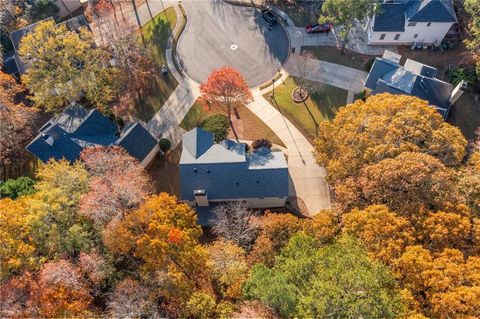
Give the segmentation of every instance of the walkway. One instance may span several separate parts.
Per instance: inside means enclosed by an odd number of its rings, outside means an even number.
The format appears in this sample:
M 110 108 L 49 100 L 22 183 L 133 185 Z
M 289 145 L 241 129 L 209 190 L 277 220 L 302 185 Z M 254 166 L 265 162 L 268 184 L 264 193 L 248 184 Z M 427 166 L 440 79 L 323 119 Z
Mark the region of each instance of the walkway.
M 292 123 L 281 114 L 279 110 L 270 104 L 262 95 L 258 89 L 252 91 L 255 100 L 246 106 L 272 129 L 285 145 L 287 149 L 289 174 L 291 178 L 289 188 L 290 192 L 290 196 L 295 196 L 303 200 L 308 211 L 308 216 L 313 216 L 321 210 L 330 208 L 330 194 L 328 185 L 325 179 L 326 175 L 325 169 L 317 164 L 312 154 L 313 147 L 308 141 Z
M 182 140 L 182 134 L 186 132 L 178 126 L 190 109 L 198 97 L 200 96 L 199 85 L 188 78 L 185 78 L 177 87 L 161 108 L 147 124 L 147 127 L 154 136 L 159 137 L 168 138 L 172 143 L 172 149 L 176 147 Z
M 363 90 L 365 81 L 367 77 L 368 73 L 360 70 L 329 62 L 304 57 L 297 54 L 291 54 L 288 61 L 284 66 L 284 69 L 290 74 L 297 77 L 300 77 L 330 85 L 357 93 Z M 307 70 L 306 72 L 302 70 Z

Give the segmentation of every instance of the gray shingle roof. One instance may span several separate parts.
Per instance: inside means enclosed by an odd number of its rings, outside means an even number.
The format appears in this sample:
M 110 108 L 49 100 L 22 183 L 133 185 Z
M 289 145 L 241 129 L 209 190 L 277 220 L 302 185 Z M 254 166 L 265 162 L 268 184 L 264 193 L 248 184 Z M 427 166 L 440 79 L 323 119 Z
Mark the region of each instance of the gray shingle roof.
M 401 32 L 405 31 L 405 26 L 406 22 L 457 22 L 456 15 L 453 6 L 452 0 L 405 0 L 403 1 L 397 1 L 397 3 L 383 3 L 381 6 L 381 12 L 375 16 L 373 31 L 380 32 Z
M 81 105 L 77 103 L 72 103 L 56 119 L 52 119 L 39 130 L 40 134 L 25 148 L 30 152 L 41 160 L 45 162 L 52 158 L 58 160 L 64 158 L 72 162 L 78 159 L 83 148 L 98 145 L 106 146 L 115 145 L 122 146 L 131 155 L 141 161 L 145 158 L 156 145 L 156 139 L 139 123 L 133 125 L 118 138 L 118 129 L 115 123 L 95 109 L 88 111 Z
M 191 135 L 195 133 L 197 143 L 202 143 L 203 138 L 209 143 L 214 135 L 197 128 L 185 134 L 182 154 L 180 161 L 180 179 L 181 199 L 186 200 L 194 200 L 193 194 L 195 190 L 205 190 L 209 199 L 218 200 L 275 197 L 288 197 L 288 167 L 282 151 L 272 151 L 263 148 L 251 154 L 245 152 L 245 145 L 229 140 L 213 144 L 199 158 L 194 158 L 188 149 L 193 139 Z M 185 136 L 188 140 L 185 145 Z
M 415 96 L 427 101 L 439 111 L 445 118 L 448 114 L 451 104 L 449 100 L 454 87 L 450 84 L 442 81 L 432 76 L 425 75 L 435 74 L 435 69 L 429 66 L 419 67 L 417 65 L 409 70 L 403 66 L 399 65 L 387 60 L 380 58 L 376 58 L 371 70 L 368 75 L 365 86 L 373 91 L 373 94 L 385 93 L 398 94 L 403 94 Z M 417 69 L 417 73 L 410 71 Z

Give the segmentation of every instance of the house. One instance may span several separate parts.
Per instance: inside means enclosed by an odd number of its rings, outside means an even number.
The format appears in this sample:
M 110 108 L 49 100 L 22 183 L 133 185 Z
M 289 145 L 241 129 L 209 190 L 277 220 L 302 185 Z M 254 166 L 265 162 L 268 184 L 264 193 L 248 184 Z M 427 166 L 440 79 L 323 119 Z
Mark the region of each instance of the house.
M 373 45 L 410 45 L 414 43 L 439 46 L 447 33 L 457 21 L 453 5 L 452 0 L 382 0 L 380 13 L 370 19 L 367 25 L 368 44 Z
M 139 122 L 128 125 L 121 131 L 118 130 L 117 124 L 105 116 L 96 109 L 88 110 L 78 103 L 72 103 L 56 118 L 49 121 L 39 129 L 39 135 L 28 144 L 26 149 L 31 153 L 44 162 L 53 159 L 59 160 L 63 158 L 73 162 L 78 159 L 81 152 L 84 148 L 98 145 L 103 146 L 119 146 L 124 148 L 130 155 L 138 160 L 142 166 L 146 167 L 159 151 L 159 146 L 155 137 Z
M 31 32 L 33 32 L 38 25 L 43 22 L 55 20 L 51 17 L 45 19 L 10 33 L 10 39 L 14 48 L 14 52 L 11 57 L 15 62 L 14 67 L 10 66 L 8 73 L 12 74 L 18 78 L 18 76 L 24 74 L 30 66 L 30 60 L 36 57 L 29 57 L 29 60 L 22 59 L 19 55 L 19 50 L 21 42 L 24 36 Z M 83 15 L 80 15 L 56 25 L 65 25 L 68 30 L 73 31 L 78 31 L 82 27 L 89 27 L 88 23 Z
M 246 145 L 227 139 L 219 143 L 214 143 L 214 135 L 199 128 L 195 128 L 183 135 L 183 147 L 180 162 L 180 198 L 192 206 L 205 207 L 212 204 L 233 201 L 245 201 L 251 208 L 262 208 L 283 207 L 289 194 L 289 179 L 288 168 L 283 151 L 272 151 L 268 148 L 262 147 L 250 153 L 246 151 Z
M 366 91 L 367 95 L 383 93 L 400 94 L 415 96 L 429 102 L 431 106 L 436 107 L 443 117 L 446 118 L 452 105 L 456 102 L 463 92 L 465 85 L 463 81 L 455 87 L 451 84 L 436 78 L 437 72 L 436 68 L 408 59 L 406 61 L 404 65 L 400 65 L 401 56 L 395 53 L 386 50 L 382 58 L 376 58 L 368 75 L 365 84 Z

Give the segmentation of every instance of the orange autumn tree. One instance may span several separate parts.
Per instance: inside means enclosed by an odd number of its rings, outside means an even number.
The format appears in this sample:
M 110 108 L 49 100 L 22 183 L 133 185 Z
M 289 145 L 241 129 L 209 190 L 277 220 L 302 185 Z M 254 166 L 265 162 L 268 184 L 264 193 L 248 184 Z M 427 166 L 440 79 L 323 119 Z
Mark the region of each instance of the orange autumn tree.
M 77 267 L 69 261 L 61 259 L 57 261 L 51 262 L 44 265 L 40 271 L 36 285 L 31 292 L 33 301 L 39 309 L 39 314 L 43 317 L 60 317 L 72 315 L 80 315 L 88 310 L 93 299 L 86 284 L 83 279 Z
M 343 215 L 343 231 L 362 240 L 366 247 L 368 253 L 374 258 L 387 264 L 402 254 L 406 246 L 413 241 L 412 228 L 408 220 L 393 213 L 386 206 L 380 205 L 372 205 L 363 210 L 356 209 L 349 213 Z
M 218 101 L 226 108 L 231 127 L 233 128 L 231 118 L 232 109 L 236 103 L 241 103 L 245 104 L 250 102 L 253 98 L 253 97 L 243 76 L 239 71 L 229 66 L 226 66 L 215 70 L 210 74 L 206 82 L 200 85 L 200 89 L 202 93 L 202 97 L 209 102 Z
M 199 237 L 202 233 L 201 227 L 197 225 L 196 214 L 187 204 L 179 203 L 176 197 L 161 192 L 161 194 L 152 196 L 135 211 L 126 216 L 123 220 L 115 220 L 110 223 L 105 231 L 104 242 L 107 248 L 117 256 L 132 256 L 142 261 L 141 272 L 143 279 L 152 284 L 161 273 L 164 288 L 160 288 L 160 292 L 165 298 L 185 299 L 199 283 L 205 270 L 206 254 L 199 242 Z

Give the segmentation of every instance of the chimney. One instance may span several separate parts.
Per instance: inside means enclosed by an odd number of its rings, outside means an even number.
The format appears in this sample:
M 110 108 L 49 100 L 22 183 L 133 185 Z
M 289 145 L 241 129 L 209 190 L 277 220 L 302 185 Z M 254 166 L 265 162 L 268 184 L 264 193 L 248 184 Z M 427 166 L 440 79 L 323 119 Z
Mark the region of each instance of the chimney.
M 464 92 L 463 90 L 467 88 L 467 82 L 463 80 L 454 88 L 454 89 L 451 94 L 449 101 L 452 106 L 460 97 L 463 93 Z

